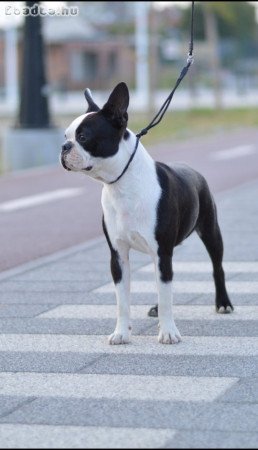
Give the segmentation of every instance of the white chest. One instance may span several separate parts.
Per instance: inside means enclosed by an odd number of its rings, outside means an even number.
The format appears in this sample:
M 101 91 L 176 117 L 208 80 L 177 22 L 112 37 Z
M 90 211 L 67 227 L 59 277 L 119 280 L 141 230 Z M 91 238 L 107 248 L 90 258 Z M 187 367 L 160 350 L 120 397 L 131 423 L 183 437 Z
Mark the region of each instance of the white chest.
M 115 246 L 118 240 L 126 242 L 131 247 L 137 250 L 146 252 L 148 249 L 148 242 L 153 234 L 156 220 L 155 213 L 155 209 L 154 205 L 147 205 L 138 197 L 134 199 L 125 198 L 114 201 L 114 197 L 112 202 L 107 202 L 104 208 L 105 221 L 107 221 L 107 227 L 111 240 Z
M 122 186 L 114 186 L 110 189 L 104 187 L 102 195 L 102 204 L 106 226 L 112 244 L 116 249 L 119 241 L 123 241 L 130 247 L 141 252 L 150 253 L 156 250 L 155 230 L 157 219 L 157 206 L 161 193 L 161 189 L 158 183 L 154 164 L 146 167 L 146 171 L 139 176 L 139 172 L 130 178 L 127 176 L 127 182 Z

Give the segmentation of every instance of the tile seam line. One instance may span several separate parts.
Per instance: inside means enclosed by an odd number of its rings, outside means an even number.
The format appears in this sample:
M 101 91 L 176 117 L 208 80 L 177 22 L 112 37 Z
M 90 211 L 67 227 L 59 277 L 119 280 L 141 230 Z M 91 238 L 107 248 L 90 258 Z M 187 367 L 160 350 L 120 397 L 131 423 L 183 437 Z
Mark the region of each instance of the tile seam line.
M 180 427 L 176 428 L 158 427 L 148 427 L 122 426 L 116 425 L 118 426 L 112 426 L 104 425 L 106 426 L 96 425 L 91 424 L 87 425 L 67 424 L 66 422 L 62 423 L 56 423 L 34 422 L 0 422 L 0 427 L 5 425 L 18 426 L 24 426 L 35 427 L 39 426 L 50 427 L 58 427 L 62 428 L 66 427 L 83 428 L 87 429 L 88 428 L 105 428 L 109 430 L 114 428 L 119 429 L 123 429 L 125 428 L 131 430 L 138 430 L 136 429 L 145 430 L 162 430 L 178 432 L 184 431 L 193 433 L 191 428 Z M 200 432 L 208 432 L 229 433 L 233 433 L 241 435 L 244 434 L 249 435 L 258 434 L 256 431 L 236 431 L 232 429 L 225 430 L 223 429 L 195 428 L 195 431 Z M 38 396 L 34 401 L 40 399 Z M 161 447 L 164 448 L 172 448 L 170 447 Z M 199 414 L 194 417 L 199 417 Z M 161 448 L 160 446 L 156 448 Z
M 14 375 L 12 374 L 19 375 L 42 375 L 42 376 L 50 374 L 51 375 L 56 375 L 65 377 L 67 375 L 70 377 L 74 376 L 87 377 L 87 376 L 94 377 L 98 376 L 109 377 L 121 377 L 119 376 L 135 378 L 134 377 L 140 378 L 145 377 L 156 379 L 159 378 L 181 378 L 185 379 L 194 378 L 201 378 L 205 379 L 218 378 L 229 379 L 233 380 L 237 383 L 239 382 L 241 377 L 229 376 L 222 377 L 220 376 L 200 376 L 178 375 L 154 375 L 150 374 L 146 375 L 124 374 L 125 375 L 117 374 L 113 374 L 103 373 L 99 374 L 91 373 L 90 374 L 84 373 L 63 373 L 57 372 L 44 372 L 32 371 L 34 372 L 25 371 L 19 372 L 21 371 L 11 372 L 6 371 L 0 373 L 3 375 Z M 103 356 L 101 355 L 95 359 L 101 358 Z M 65 397 L 68 398 L 74 398 L 72 397 Z M 35 397 L 37 396 L 32 396 Z
M 2 420 L 10 415 L 14 413 L 21 408 L 22 408 L 27 405 L 28 405 L 38 399 L 38 397 L 34 396 L 30 398 L 29 398 L 20 404 L 15 407 L 10 411 L 9 411 L 5 414 L 0 414 L 0 427 L 3 423 L 4 424 L 1 420 Z M 10 397 L 14 397 L 16 396 L 12 396 Z
M 121 429 L 119 428 L 125 429 L 123 428 L 134 430 L 140 429 L 149 430 L 153 429 L 153 427 L 149 427 L 143 426 L 145 427 L 131 426 L 118 426 L 120 425 L 114 426 L 110 426 L 104 425 L 106 426 L 92 425 L 94 424 L 88 425 L 79 425 L 75 424 L 67 425 L 66 423 L 62 424 L 58 423 L 51 424 L 53 423 L 37 422 L 30 423 L 26 422 L 12 422 L 8 423 L 2 422 L 0 426 L 11 425 L 13 426 L 18 425 L 28 426 L 32 427 L 36 426 L 53 427 L 58 427 L 62 428 L 64 427 L 89 428 L 105 428 L 110 429 L 108 428 L 114 429 L 112 428 Z M 208 429 L 206 430 L 195 428 L 196 431 L 204 432 L 205 431 L 229 433 L 233 432 L 239 434 L 258 434 L 257 432 L 253 431 L 249 431 L 225 430 L 212 430 Z M 155 427 L 155 430 L 181 431 L 189 431 L 189 428 L 181 427 L 183 428 L 175 428 Z
M 142 430 L 143 429 L 150 430 L 153 428 L 149 427 L 145 427 L 125 426 L 110 426 L 104 425 L 106 426 L 92 425 L 87 425 L 85 426 L 73 424 L 74 425 L 60 424 L 50 424 L 52 423 L 47 424 L 43 422 L 44 423 L 30 423 L 22 422 L 12 423 L 14 422 L 6 423 L 2 423 L 4 422 L 0 423 L 0 426 L 11 425 L 15 426 L 16 425 L 21 425 L 34 427 L 33 426 L 57 427 L 64 428 L 62 427 L 66 427 L 89 428 L 108 428 L 106 429 L 112 428 L 110 429 L 117 428 L 115 429 L 120 428 L 124 429 L 124 428 L 133 430 L 138 429 Z M 166 430 L 170 431 L 170 430 L 174 431 L 174 429 L 157 427 L 155 430 Z M 253 432 L 248 432 L 251 433 Z

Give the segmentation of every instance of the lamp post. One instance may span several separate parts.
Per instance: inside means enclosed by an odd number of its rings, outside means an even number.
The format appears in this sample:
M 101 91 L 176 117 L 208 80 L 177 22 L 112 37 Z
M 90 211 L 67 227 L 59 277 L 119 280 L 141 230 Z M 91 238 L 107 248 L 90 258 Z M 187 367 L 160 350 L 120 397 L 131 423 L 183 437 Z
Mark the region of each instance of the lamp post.
M 22 72 L 21 76 L 20 97 L 20 106 L 17 126 L 23 128 L 46 128 L 50 127 L 50 121 L 45 70 L 44 57 L 44 50 L 41 26 L 41 17 L 38 13 L 40 1 L 37 4 L 33 1 L 26 1 L 26 6 L 33 9 L 36 14 L 26 16 L 24 25 L 23 42 Z
M 26 15 L 23 31 L 23 43 L 21 71 L 20 93 L 20 101 L 15 126 L 6 130 L 4 134 L 3 145 L 3 167 L 4 171 L 8 171 L 19 170 L 37 166 L 59 164 L 59 156 L 60 150 L 64 137 L 64 130 L 53 126 L 50 119 L 48 100 L 48 91 L 45 71 L 44 50 L 44 44 L 41 29 L 41 17 L 39 13 L 39 3 L 34 3 L 34 1 L 26 1 L 27 11 L 31 10 L 31 15 Z
M 5 29 L 5 76 L 6 96 L 6 100 L 7 106 L 11 108 L 16 106 L 18 95 L 17 82 L 18 76 L 17 53 L 17 30 L 15 26 L 10 26 Z
M 149 2 L 141 2 L 134 2 L 135 10 L 135 38 L 136 60 L 136 90 L 137 96 L 140 100 L 144 110 L 149 110 L 150 106 L 150 88 L 149 65 L 149 37 L 148 26 Z

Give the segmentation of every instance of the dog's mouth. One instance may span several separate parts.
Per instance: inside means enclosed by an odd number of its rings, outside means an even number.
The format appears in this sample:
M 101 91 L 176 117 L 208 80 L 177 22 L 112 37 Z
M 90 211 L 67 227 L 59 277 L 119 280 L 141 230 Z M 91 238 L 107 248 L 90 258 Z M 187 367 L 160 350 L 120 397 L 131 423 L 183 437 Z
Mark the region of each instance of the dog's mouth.
M 87 171 L 88 172 L 92 170 L 93 168 L 93 166 L 89 166 L 85 168 L 84 167 L 83 171 Z
M 65 160 L 63 155 L 61 155 L 61 159 L 60 157 L 61 161 L 61 163 L 65 170 L 70 171 L 72 170 L 70 168 L 66 166 Z
M 83 168 L 77 167 L 77 168 L 72 165 L 74 164 L 67 163 L 65 156 L 66 155 L 61 154 L 60 157 L 60 161 L 64 169 L 68 171 L 83 171 L 89 172 L 93 169 L 93 165 L 88 165 L 88 166 Z

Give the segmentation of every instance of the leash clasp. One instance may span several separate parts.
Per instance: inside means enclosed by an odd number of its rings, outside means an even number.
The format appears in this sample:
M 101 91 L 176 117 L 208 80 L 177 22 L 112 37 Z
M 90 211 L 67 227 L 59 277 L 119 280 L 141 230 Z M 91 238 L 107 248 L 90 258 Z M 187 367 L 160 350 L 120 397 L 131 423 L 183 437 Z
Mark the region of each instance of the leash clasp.
M 187 65 L 188 63 L 193 64 L 194 60 L 194 56 L 192 54 L 188 53 L 187 61 Z

